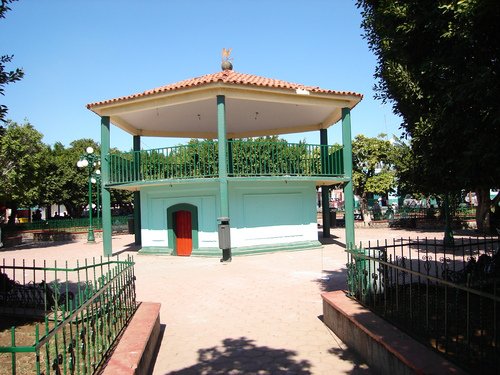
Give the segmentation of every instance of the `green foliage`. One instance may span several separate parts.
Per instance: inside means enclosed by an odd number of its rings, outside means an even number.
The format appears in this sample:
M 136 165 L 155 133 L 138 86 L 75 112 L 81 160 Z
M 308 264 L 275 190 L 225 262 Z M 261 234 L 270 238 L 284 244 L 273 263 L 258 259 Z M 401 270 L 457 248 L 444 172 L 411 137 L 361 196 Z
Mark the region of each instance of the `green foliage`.
M 66 148 L 61 143 L 56 143 L 50 152 L 49 165 L 46 176 L 44 187 L 44 198 L 42 204 L 48 205 L 52 203 L 60 203 L 65 205 L 71 217 L 80 217 L 84 209 L 88 204 L 88 172 L 87 168 L 78 168 L 77 163 L 86 152 L 86 148 L 90 146 L 94 149 L 95 155 L 100 155 L 100 145 L 91 139 L 80 139 L 71 142 L 70 147 Z M 111 189 L 111 201 L 112 205 L 120 205 L 129 204 L 132 200 L 132 194 L 127 191 Z M 93 185 L 93 203 L 95 204 L 97 200 L 97 185 Z M 111 150 L 115 153 L 120 153 L 116 150 Z
M 395 186 L 395 177 L 394 162 L 396 158 L 396 152 L 395 148 L 390 141 L 385 139 L 385 135 L 381 135 L 376 138 L 370 138 L 363 135 L 359 135 L 354 138 L 352 145 L 353 159 L 353 181 L 355 194 L 366 200 L 366 193 L 385 194 L 392 190 Z
M 39 201 L 41 194 L 40 186 L 43 184 L 48 161 L 48 147 L 42 143 L 43 135 L 36 130 L 31 124 L 25 123 L 20 125 L 11 121 L 7 121 L 3 136 L 0 139 L 0 178 L 2 182 L 0 193 L 0 200 L 8 203 L 14 208 L 18 205 L 28 206 L 33 205 Z
M 23 78 L 24 74 L 23 70 L 18 68 L 10 71 L 6 71 L 6 65 L 12 61 L 13 55 L 2 55 L 0 58 L 0 95 L 4 96 L 4 86 L 10 83 L 16 82 Z M 0 18 L 5 18 L 5 13 L 11 8 L 7 5 L 17 0 L 2 0 L 0 7 Z M 7 112 L 7 108 L 4 104 L 0 104 L 0 121 L 6 122 L 5 117 Z
M 290 144 L 286 141 L 276 136 L 247 138 L 228 141 L 228 155 L 227 159 L 229 175 L 236 176 L 310 175 L 334 174 L 332 165 L 329 171 L 322 171 L 321 154 L 321 148 L 301 142 L 297 144 Z M 133 171 L 134 157 L 140 161 L 141 179 L 158 179 L 218 176 L 218 142 L 213 140 L 201 140 L 191 139 L 187 146 L 179 146 L 139 152 L 113 156 L 113 168 L 116 172 L 117 181 L 120 181 L 119 175 L 122 165 L 126 171 Z M 341 145 L 332 145 L 326 149 L 329 159 L 333 161 L 335 153 L 341 149 Z M 335 174 L 342 174 L 340 170 Z
M 65 148 L 61 143 L 56 143 L 50 151 L 49 165 L 44 186 L 44 198 L 41 204 L 48 205 L 55 203 L 64 204 L 67 209 L 70 216 L 75 217 L 80 217 L 83 209 L 88 203 L 88 193 L 87 189 L 88 179 L 88 173 L 86 169 L 77 168 L 76 164 L 85 151 L 88 146 L 92 146 L 97 154 L 99 154 L 99 148 L 97 143 L 91 139 L 81 139 L 72 142 L 69 148 Z
M 236 176 L 261 175 L 274 175 L 286 172 L 290 174 L 306 174 L 311 161 L 315 157 L 307 158 L 307 146 L 303 143 L 291 145 L 285 140 L 281 139 L 277 136 L 267 136 L 269 137 L 246 138 L 232 142 L 233 168 L 233 174 Z
M 402 128 L 411 139 L 411 151 L 412 163 L 406 166 L 405 176 L 410 184 L 427 193 L 496 187 L 500 185 L 500 163 L 498 157 L 498 148 L 500 113 L 498 102 L 500 95 L 500 35 L 497 24 L 500 17 L 500 2 L 493 0 L 358 0 L 357 4 L 362 10 L 365 38 L 378 60 L 375 76 L 378 80 L 376 87 L 376 97 L 393 104 L 393 111 L 403 118 Z

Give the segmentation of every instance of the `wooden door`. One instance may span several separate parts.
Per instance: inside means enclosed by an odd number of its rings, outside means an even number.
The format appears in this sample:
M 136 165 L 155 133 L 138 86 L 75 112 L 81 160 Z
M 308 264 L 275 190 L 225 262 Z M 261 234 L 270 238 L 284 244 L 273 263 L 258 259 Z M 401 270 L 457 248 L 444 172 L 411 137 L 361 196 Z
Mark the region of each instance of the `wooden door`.
M 174 231 L 176 239 L 176 251 L 177 255 L 182 256 L 190 256 L 192 251 L 192 227 L 191 212 L 189 211 L 182 210 L 174 213 Z

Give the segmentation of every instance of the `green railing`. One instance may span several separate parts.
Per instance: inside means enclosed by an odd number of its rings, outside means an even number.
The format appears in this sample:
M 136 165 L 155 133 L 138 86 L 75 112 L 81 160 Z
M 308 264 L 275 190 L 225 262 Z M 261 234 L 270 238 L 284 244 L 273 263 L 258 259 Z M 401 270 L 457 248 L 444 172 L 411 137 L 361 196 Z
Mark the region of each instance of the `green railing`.
M 413 207 L 403 206 L 395 209 L 390 206 L 388 207 L 384 207 L 376 208 L 372 207 L 368 209 L 371 215 L 371 219 L 375 221 L 382 220 L 386 220 L 415 219 L 431 219 L 442 220 L 442 208 Z M 453 220 L 470 220 L 475 219 L 476 209 L 474 208 L 467 208 L 465 209 L 461 208 L 453 211 Z
M 0 369 L 8 369 L 11 374 L 93 374 L 105 360 L 116 339 L 132 317 L 137 307 L 135 289 L 134 262 L 131 257 L 121 261 L 118 257 L 76 263 L 76 267 L 70 268 L 66 262 L 65 267 L 59 267 L 55 261 L 53 267 L 48 267 L 45 261 L 39 266 L 34 260 L 32 265 L 18 264 L 13 260 L 11 264 L 6 264 L 5 259 L 0 267 L 0 329 Z M 5 329 L 5 323 L 13 321 L 11 329 Z
M 250 142 L 237 140 L 229 142 L 229 158 L 228 162 L 229 168 L 229 175 L 237 177 L 244 176 L 337 176 L 343 175 L 343 163 L 342 150 L 329 146 L 313 145 L 300 143 L 296 144 L 277 142 Z
M 495 373 L 500 366 L 500 309 L 500 238 L 470 238 L 460 240 L 456 239 L 454 246 L 444 246 L 442 241 L 400 239 L 382 243 L 370 243 L 366 246 L 348 250 L 347 279 L 349 295 L 409 334 L 473 373 Z
M 343 176 L 343 163 L 342 150 L 337 147 L 305 144 L 293 144 L 282 142 L 276 142 L 234 140 L 228 141 L 227 154 L 228 176 L 233 177 L 278 176 Z M 206 141 L 188 145 L 130 152 L 110 155 L 110 184 L 171 179 L 208 178 L 218 177 L 218 144 L 214 141 Z
M 88 229 L 89 225 L 89 217 L 84 218 L 66 219 L 56 219 L 36 221 L 29 223 L 16 224 L 15 231 L 39 231 L 37 230 L 56 232 L 74 232 L 79 230 L 84 231 Z M 128 221 L 128 216 L 112 216 L 112 226 L 117 227 L 127 225 Z M 95 216 L 92 221 L 94 229 L 102 229 L 102 217 L 97 218 Z

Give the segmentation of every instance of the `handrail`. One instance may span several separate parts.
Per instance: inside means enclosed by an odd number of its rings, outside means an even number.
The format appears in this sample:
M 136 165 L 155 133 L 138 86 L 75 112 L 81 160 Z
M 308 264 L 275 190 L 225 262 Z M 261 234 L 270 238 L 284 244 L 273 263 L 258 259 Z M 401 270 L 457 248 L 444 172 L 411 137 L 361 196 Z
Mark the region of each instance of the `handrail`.
M 289 143 L 276 141 L 230 140 L 227 144 L 228 177 L 288 176 L 343 176 L 343 160 L 342 149 L 337 146 L 319 145 L 300 143 Z M 186 145 L 110 154 L 110 184 L 176 179 L 209 178 L 218 177 L 218 151 L 217 142 L 209 140 Z
M 0 271 L 14 288 L 3 288 L 0 301 L 3 308 L 6 303 L 12 304 L 19 314 L 33 310 L 45 310 L 45 317 L 41 327 L 45 334 L 40 338 L 40 324 L 35 325 L 34 345 L 16 345 L 16 327 L 12 328 L 10 347 L 0 347 L 0 353 L 9 353 L 12 357 L 12 373 L 32 373 L 34 368 L 36 374 L 60 373 L 83 374 L 93 373 L 102 363 L 113 344 L 136 310 L 134 264 L 133 258 L 129 256 L 126 260 L 108 258 L 97 262 L 93 260 L 91 264 L 86 260 L 83 266 L 78 261 L 75 267 L 59 267 L 54 261 L 54 267 L 38 266 L 33 261 L 33 266 L 16 265 L 14 259 L 11 266 L 4 261 L 0 266 Z M 54 301 L 51 311 L 46 301 L 36 300 L 36 305 L 30 301 L 20 300 L 20 307 L 16 307 L 16 292 L 25 287 L 26 291 L 21 297 L 34 293 L 38 296 L 41 287 L 46 300 L 48 292 Z M 31 361 L 16 361 L 16 355 L 35 353 Z M 61 274 L 65 274 L 65 281 L 60 281 Z M 43 282 L 38 283 L 41 277 Z

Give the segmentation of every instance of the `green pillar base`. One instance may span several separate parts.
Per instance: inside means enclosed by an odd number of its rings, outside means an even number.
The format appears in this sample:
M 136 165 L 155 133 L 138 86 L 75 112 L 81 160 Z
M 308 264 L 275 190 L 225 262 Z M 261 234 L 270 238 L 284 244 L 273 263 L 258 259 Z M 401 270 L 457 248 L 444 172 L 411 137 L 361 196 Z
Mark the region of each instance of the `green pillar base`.
M 94 230 L 91 228 L 90 227 L 88 231 L 87 242 L 90 243 L 95 243 L 95 239 Z

